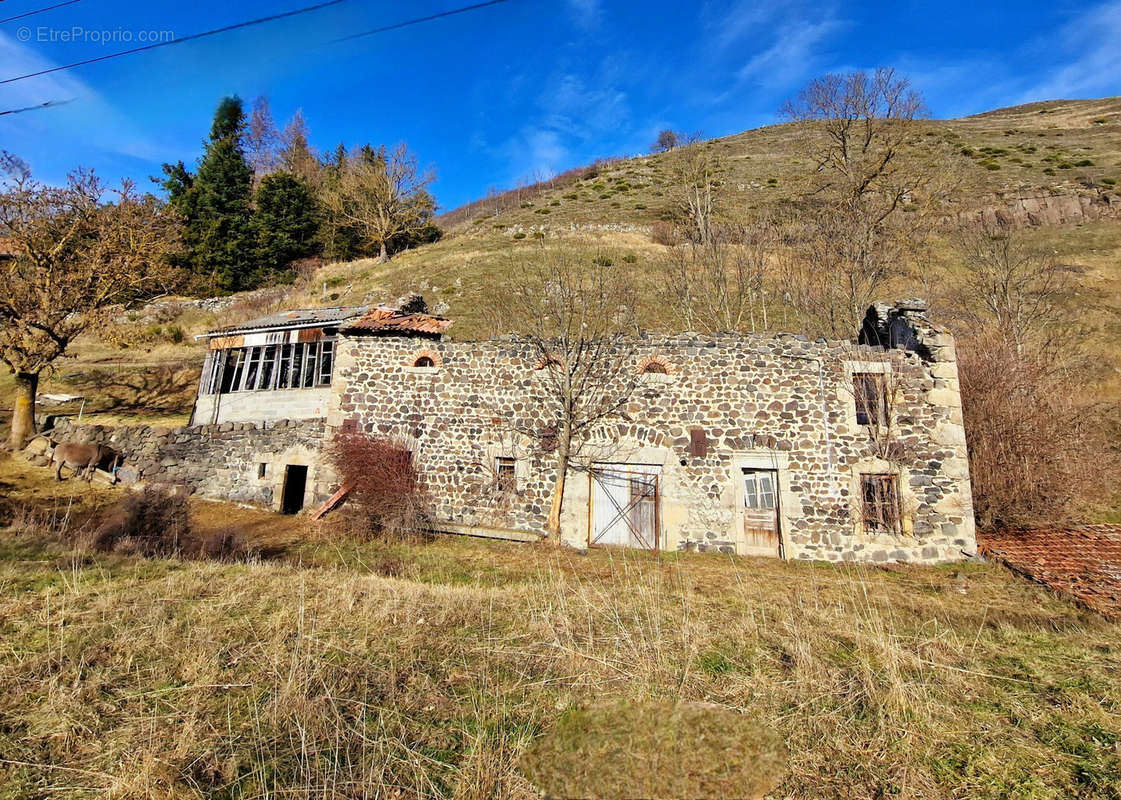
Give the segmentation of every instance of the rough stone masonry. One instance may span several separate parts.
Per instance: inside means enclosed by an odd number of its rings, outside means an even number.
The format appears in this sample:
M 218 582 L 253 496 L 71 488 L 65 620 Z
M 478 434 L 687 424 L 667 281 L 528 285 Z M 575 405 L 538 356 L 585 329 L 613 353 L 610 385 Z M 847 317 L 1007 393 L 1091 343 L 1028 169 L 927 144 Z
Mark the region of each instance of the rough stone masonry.
M 858 342 L 817 340 L 788 335 L 686 334 L 641 337 L 630 354 L 639 381 L 620 417 L 598 426 L 586 451 L 567 476 L 561 538 L 572 547 L 618 544 L 667 550 L 694 549 L 824 560 L 937 562 L 958 559 L 975 551 L 972 503 L 953 338 L 928 319 L 921 301 L 871 307 Z M 63 428 L 57 438 L 108 443 L 126 455 L 124 479 L 185 484 L 208 496 L 265 505 L 279 511 L 291 500 L 288 482 L 299 474 L 297 508 L 321 502 L 339 486 L 323 454 L 327 443 L 342 428 L 390 438 L 409 450 L 431 500 L 435 526 L 443 531 L 532 540 L 544 535 L 555 478 L 556 454 L 525 433 L 548 426 L 541 363 L 530 342 L 513 338 L 471 342 L 444 341 L 439 334 L 419 336 L 382 309 L 376 325 L 363 328 L 362 320 L 341 327 L 325 416 L 278 421 L 268 408 L 270 392 L 251 393 L 262 409 L 261 420 L 167 430 L 150 428 Z
M 580 548 L 605 541 L 670 550 L 691 549 L 770 554 L 802 559 L 934 562 L 957 559 L 975 550 L 971 493 L 953 338 L 927 319 L 921 301 L 871 308 L 858 344 L 791 336 L 683 334 L 640 339 L 633 357 L 636 372 L 657 363 L 658 371 L 645 374 L 621 418 L 602 425 L 592 453 L 567 476 L 562 526 L 564 542 Z M 471 342 L 419 341 L 405 336 L 351 336 L 343 328 L 328 420 L 328 432 L 345 426 L 396 440 L 408 448 L 432 497 L 438 524 L 448 530 L 507 537 L 544 534 L 555 477 L 555 455 L 522 433 L 545 426 L 541 363 L 529 342 L 512 339 Z M 860 417 L 854 381 L 875 380 L 884 394 L 883 420 L 874 427 Z M 877 525 L 883 498 L 870 497 L 866 486 L 886 486 L 899 517 Z M 774 509 L 773 536 L 760 536 L 756 514 Z M 621 519 L 630 527 L 630 537 L 613 534 Z

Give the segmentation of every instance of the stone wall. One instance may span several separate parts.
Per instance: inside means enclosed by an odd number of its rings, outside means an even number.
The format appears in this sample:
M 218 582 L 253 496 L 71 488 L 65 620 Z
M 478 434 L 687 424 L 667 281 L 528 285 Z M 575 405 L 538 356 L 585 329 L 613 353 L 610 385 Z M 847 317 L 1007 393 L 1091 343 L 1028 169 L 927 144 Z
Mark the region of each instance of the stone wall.
M 585 466 L 594 462 L 652 465 L 659 471 L 661 548 L 749 552 L 743 524 L 742 468 L 774 468 L 779 483 L 782 554 L 792 559 L 944 561 L 975 550 L 972 508 L 953 341 L 944 331 L 926 323 L 920 309 L 890 318 L 910 325 L 910 340 L 894 348 L 784 336 L 686 335 L 642 339 L 634 356 L 636 371 L 647 358 L 664 361 L 670 374 L 645 376 L 620 419 L 600 428 L 583 456 Z M 327 432 L 352 421 L 360 430 L 397 439 L 412 450 L 442 526 L 450 530 L 496 535 L 543 534 L 556 473 L 555 457 L 525 433 L 552 425 L 536 355 L 527 342 L 510 339 L 481 342 L 421 342 L 403 337 L 367 338 L 341 338 Z M 859 477 L 862 472 L 889 472 L 899 476 L 905 524 L 899 535 L 863 531 Z M 892 390 L 890 438 L 857 424 L 851 373 L 883 372 Z M 568 476 L 562 524 L 565 541 L 577 547 L 589 543 L 591 477 L 579 468 Z M 516 461 L 516 492 L 500 492 L 494 464 L 499 456 Z M 697 456 L 689 443 L 694 429 L 701 429 L 707 452 Z M 437 362 L 435 367 L 412 367 L 422 353 Z
M 203 495 L 221 499 L 259 504 L 278 509 L 287 465 L 308 466 L 308 479 L 304 499 L 305 507 L 320 502 L 333 491 L 334 475 L 321 464 L 325 428 L 323 419 L 204 425 L 171 429 L 145 426 L 115 427 L 62 423 L 49 433 L 55 442 L 88 442 L 108 445 L 125 459 L 118 474 L 122 483 L 139 482 L 184 485 Z

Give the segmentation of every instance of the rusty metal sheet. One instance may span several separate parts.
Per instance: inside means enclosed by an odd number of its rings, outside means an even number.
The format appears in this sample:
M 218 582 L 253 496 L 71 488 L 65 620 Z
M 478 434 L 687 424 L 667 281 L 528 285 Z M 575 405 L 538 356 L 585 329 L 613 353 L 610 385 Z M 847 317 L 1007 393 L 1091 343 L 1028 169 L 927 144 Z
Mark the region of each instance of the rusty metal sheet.
M 210 339 L 209 346 L 209 350 L 217 350 L 234 348 L 244 346 L 244 335 L 235 335 L 237 336 L 215 337 Z

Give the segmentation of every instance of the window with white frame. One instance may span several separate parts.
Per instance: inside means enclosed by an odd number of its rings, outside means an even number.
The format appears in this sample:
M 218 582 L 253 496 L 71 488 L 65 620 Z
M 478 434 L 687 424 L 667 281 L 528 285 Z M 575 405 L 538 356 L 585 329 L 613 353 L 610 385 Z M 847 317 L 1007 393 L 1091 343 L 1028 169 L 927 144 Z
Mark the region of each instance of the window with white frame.
M 887 425 L 889 409 L 888 409 L 885 374 L 881 373 L 860 372 L 852 375 L 856 420 L 858 425 L 867 426 Z

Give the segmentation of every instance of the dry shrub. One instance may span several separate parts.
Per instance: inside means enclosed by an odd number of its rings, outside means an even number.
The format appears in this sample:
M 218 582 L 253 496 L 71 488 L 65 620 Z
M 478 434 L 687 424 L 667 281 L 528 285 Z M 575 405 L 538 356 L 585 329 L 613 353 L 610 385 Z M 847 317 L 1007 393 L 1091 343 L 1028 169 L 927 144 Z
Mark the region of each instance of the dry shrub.
M 182 487 L 147 486 L 129 495 L 108 511 L 89 539 L 89 547 L 96 551 L 138 555 L 153 558 L 183 557 L 226 562 L 243 561 L 250 557 L 251 552 L 245 532 L 234 528 L 223 528 L 202 536 L 192 533 L 188 501 L 189 493 Z
M 94 533 L 90 544 L 93 549 L 104 552 L 119 552 L 154 557 L 168 557 L 180 555 L 187 545 L 190 529 L 187 491 L 177 487 L 146 486 L 137 492 L 131 494 L 110 510 Z
M 247 538 L 244 532 L 236 528 L 226 527 L 213 532 L 203 537 L 199 543 L 197 552 L 200 557 L 208 560 L 225 562 L 242 561 L 246 560 L 250 554 L 250 550 Z
M 679 226 L 672 222 L 662 220 L 655 222 L 651 228 L 651 241 L 656 244 L 667 246 L 675 246 L 681 244 L 684 238 L 681 230 Z
M 294 260 L 289 267 L 299 282 L 306 284 L 312 281 L 320 268 L 325 264 L 325 260 L 320 256 L 311 256 Z
M 1104 496 L 1118 459 L 1104 423 L 1106 409 L 1090 405 L 1070 390 L 1082 382 L 1050 354 L 1020 350 L 1005 336 L 984 333 L 958 340 L 959 373 L 969 453 L 975 512 L 981 528 L 1063 523 Z
M 388 438 L 353 432 L 337 434 L 330 447 L 330 458 L 344 484 L 352 487 L 346 502 L 344 518 L 349 522 L 350 533 L 360 537 L 374 536 L 399 538 L 416 535 L 425 530 L 429 519 L 428 499 L 421 485 L 411 452 L 400 444 Z

